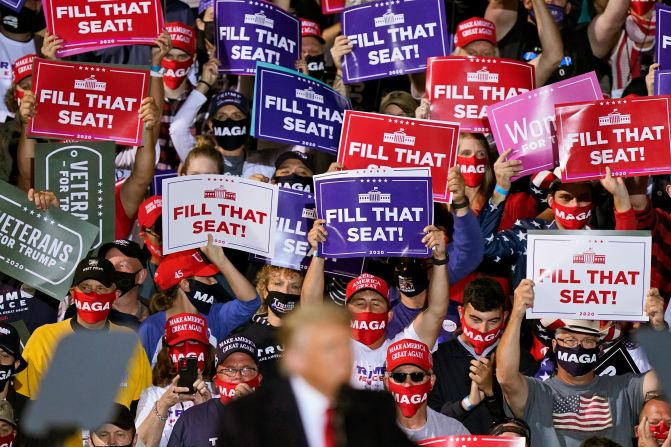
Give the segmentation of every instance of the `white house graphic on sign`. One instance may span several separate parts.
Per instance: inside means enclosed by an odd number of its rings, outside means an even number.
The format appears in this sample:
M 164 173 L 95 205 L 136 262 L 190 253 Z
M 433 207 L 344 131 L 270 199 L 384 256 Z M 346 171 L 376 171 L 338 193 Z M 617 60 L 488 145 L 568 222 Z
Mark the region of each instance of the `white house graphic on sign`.
M 305 218 L 316 220 L 317 219 L 316 210 L 317 209 L 311 208 L 304 208 L 302 213 L 302 217 Z
M 267 27 L 272 29 L 274 26 L 274 20 L 266 17 L 264 11 L 260 11 L 255 14 L 245 14 L 244 23 L 249 24 Z
M 471 72 L 467 73 L 467 82 L 476 82 L 497 83 L 499 80 L 499 74 L 495 73 L 490 73 L 486 67 L 484 67 L 476 72 Z
M 81 80 L 74 80 L 74 89 L 89 90 L 100 91 L 104 92 L 106 89 L 106 82 L 101 82 L 96 79 L 94 75 L 93 75 L 88 78 Z
M 309 100 L 323 104 L 324 99 L 323 95 L 320 95 L 314 92 L 311 87 L 304 89 L 296 89 L 295 94 L 296 98 L 299 98 Z
M 404 14 L 394 14 L 389 8 L 386 13 L 383 15 L 374 19 L 375 27 L 381 27 L 394 25 L 399 24 L 404 24 Z
M 388 193 L 381 193 L 376 186 L 372 190 L 367 193 L 359 194 L 358 199 L 359 203 L 391 203 L 391 195 Z
M 406 135 L 403 128 L 399 129 L 401 130 L 391 133 L 384 133 L 383 138 L 383 142 L 390 143 L 402 144 L 407 145 L 414 146 L 416 137 Z
M 591 248 L 584 252 L 585 253 L 580 253 L 573 256 L 573 264 L 605 264 L 606 259 L 606 255 L 596 254 Z
M 224 187 L 222 186 L 218 188 L 211 190 L 204 190 L 204 198 L 211 198 L 229 200 L 236 200 L 236 193 L 234 192 L 226 191 Z
M 614 111 L 605 116 L 599 117 L 599 126 L 606 126 L 624 124 L 631 124 L 631 114 L 622 114 L 615 108 Z

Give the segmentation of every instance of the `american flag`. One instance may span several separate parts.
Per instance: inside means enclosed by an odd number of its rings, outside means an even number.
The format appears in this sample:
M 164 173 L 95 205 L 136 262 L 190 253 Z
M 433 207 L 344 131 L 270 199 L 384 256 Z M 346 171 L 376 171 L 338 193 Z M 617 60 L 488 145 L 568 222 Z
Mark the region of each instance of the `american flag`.
M 555 429 L 559 429 L 589 432 L 595 432 L 604 430 L 613 426 L 613 421 L 608 398 L 596 396 L 574 395 L 572 396 L 555 396 L 553 403 L 553 424 Z

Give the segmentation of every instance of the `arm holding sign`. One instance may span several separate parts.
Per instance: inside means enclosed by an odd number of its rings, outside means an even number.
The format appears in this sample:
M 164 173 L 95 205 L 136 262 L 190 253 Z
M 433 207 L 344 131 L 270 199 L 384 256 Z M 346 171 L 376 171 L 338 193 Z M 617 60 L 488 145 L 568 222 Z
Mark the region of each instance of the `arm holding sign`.
M 523 418 L 528 396 L 528 385 L 523 375 L 519 372 L 520 360 L 520 346 L 521 325 L 525 318 L 527 309 L 532 308 L 534 303 L 534 282 L 528 279 L 523 279 L 515 290 L 514 295 L 513 308 L 496 352 L 497 363 L 496 368 L 496 376 L 508 404 L 516 417 Z
M 536 15 L 537 28 L 540 42 L 543 50 L 541 54 L 529 63 L 536 67 L 535 74 L 536 87 L 543 86 L 560 64 L 564 53 L 563 43 L 557 27 L 544 0 L 533 0 L 533 9 Z
M 57 51 L 63 47 L 64 40 L 58 38 L 55 34 L 51 34 L 49 31 L 45 31 L 45 36 L 41 50 L 42 55 L 47 59 L 52 60 L 59 60 L 56 56 Z
M 336 71 L 335 80 L 333 86 L 334 90 L 340 93 L 344 96 L 348 97 L 348 88 L 344 83 L 342 67 L 342 61 L 345 55 L 350 54 L 353 49 L 353 45 L 348 37 L 343 35 L 336 36 L 336 38 L 332 48 L 330 50 Z
M 630 0 L 610 0 L 603 12 L 595 17 L 590 23 L 588 29 L 588 35 L 592 52 L 596 58 L 602 58 L 606 56 L 614 46 L 618 39 L 628 14 L 630 4 Z
M 31 187 L 28 192 L 28 200 L 35 203 L 36 208 L 39 210 L 46 211 L 50 207 L 60 208 L 60 204 L 59 200 L 53 192 L 47 191 L 37 191 Z
M 610 168 L 606 166 L 606 177 L 600 180 L 603 187 L 613 196 L 614 202 L 614 208 L 616 223 L 615 230 L 635 230 L 637 226 L 636 216 L 632 208 L 628 192 L 622 177 L 612 177 Z
M 119 193 L 124 210 L 129 218 L 135 218 L 140 204 L 145 198 L 146 192 L 153 179 L 154 173 L 156 155 L 155 151 L 156 139 L 154 128 L 159 127 L 160 113 L 158 107 L 152 98 L 148 97 L 143 99 L 139 112 L 140 117 L 144 123 L 143 146 L 138 147 L 136 152 L 134 165 L 130 175 L 121 186 Z
M 649 323 L 652 328 L 657 331 L 665 331 L 669 329 L 664 319 L 664 301 L 657 288 L 652 288 L 647 291 L 644 307 L 645 311 L 649 318 Z M 642 395 L 644 396 L 649 392 L 661 389 L 661 385 L 654 370 L 650 370 L 644 375 L 643 384 L 643 388 Z
M 424 228 L 425 235 L 422 240 L 426 247 L 433 249 L 433 257 L 434 261 L 432 274 L 427 297 L 428 303 L 428 307 L 415 318 L 412 325 L 420 340 L 430 347 L 433 347 L 439 334 L 443 322 L 448 309 L 449 299 L 449 285 L 447 264 L 446 239 L 445 233 L 434 226 L 431 225 Z
M 161 66 L 162 61 L 172 48 L 171 36 L 165 28 L 155 41 L 155 45 L 152 49 L 151 64 L 153 66 Z M 162 75 L 160 77 L 151 75 L 150 80 L 150 95 L 151 97 L 157 105 L 163 104 L 165 97 L 163 78 Z M 158 125 L 153 127 L 156 141 L 158 139 L 160 129 L 160 125 Z
M 219 269 L 230 286 L 236 298 L 242 301 L 253 301 L 258 295 L 256 289 L 243 274 L 238 271 L 225 254 L 223 248 L 213 244 L 213 236 L 209 233 L 207 245 L 200 249 L 209 260 L 213 264 Z
M 490 0 L 485 13 L 485 18 L 495 23 L 496 27 L 496 39 L 499 41 L 504 38 L 513 27 L 517 20 L 519 4 L 520 4 L 519 0 Z
M 32 170 L 31 163 L 35 156 L 35 149 L 36 141 L 27 137 L 27 127 L 31 118 L 35 116 L 35 109 L 36 99 L 34 93 L 28 90 L 24 92 L 24 96 L 21 100 L 19 110 L 22 126 L 21 134 L 18 145 L 17 162 L 19 175 L 18 178 L 17 186 L 26 192 L 32 184 Z
M 301 292 L 301 305 L 321 304 L 323 301 L 323 294 L 325 282 L 324 277 L 324 271 L 325 259 L 317 256 L 318 244 L 325 241 L 328 233 L 323 225 L 326 221 L 322 219 L 316 219 L 312 228 L 308 234 L 308 241 L 311 247 L 313 255 L 308 269 L 306 273 Z
M 494 169 L 496 180 L 496 186 L 499 187 L 494 189 L 490 202 L 497 206 L 507 199 L 508 194 L 503 194 L 498 190 L 509 192 L 512 185 L 512 178 L 524 169 L 520 160 L 507 160 L 508 157 L 512 151 L 512 149 L 506 149 L 498 158 L 494 164 Z

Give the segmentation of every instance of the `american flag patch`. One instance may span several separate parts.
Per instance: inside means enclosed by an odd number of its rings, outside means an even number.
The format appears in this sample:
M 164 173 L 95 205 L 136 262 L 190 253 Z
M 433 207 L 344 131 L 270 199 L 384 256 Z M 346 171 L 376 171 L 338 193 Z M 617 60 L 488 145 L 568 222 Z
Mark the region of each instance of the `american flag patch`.
M 590 432 L 595 432 L 604 430 L 613 427 L 613 421 L 608 398 L 597 396 L 573 395 L 575 396 L 555 396 L 553 403 L 553 424 L 556 429 Z

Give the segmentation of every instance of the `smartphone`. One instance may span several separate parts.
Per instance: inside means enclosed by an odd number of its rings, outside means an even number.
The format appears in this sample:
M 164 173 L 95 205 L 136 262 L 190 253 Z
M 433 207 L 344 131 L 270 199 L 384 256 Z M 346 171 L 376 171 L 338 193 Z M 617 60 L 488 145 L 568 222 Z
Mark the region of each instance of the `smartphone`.
M 185 387 L 189 389 L 188 393 L 191 394 L 195 392 L 193 385 L 198 378 L 197 363 L 197 359 L 192 357 L 180 359 L 179 364 L 179 374 L 178 387 Z

